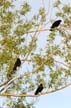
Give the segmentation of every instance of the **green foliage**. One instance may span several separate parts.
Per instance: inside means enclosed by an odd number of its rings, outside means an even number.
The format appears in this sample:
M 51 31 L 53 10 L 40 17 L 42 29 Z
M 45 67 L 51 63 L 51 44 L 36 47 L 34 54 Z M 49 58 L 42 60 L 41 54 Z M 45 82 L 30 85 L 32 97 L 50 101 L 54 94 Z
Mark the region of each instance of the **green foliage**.
M 7 12 L 5 17 L 4 15 L 2 18 L 2 22 L 3 24 L 6 23 L 6 24 L 9 23 L 10 24 L 14 19 L 14 14 L 11 12 Z
M 57 15 L 55 16 L 60 17 L 58 16 L 63 17 L 64 17 L 64 13 L 62 12 L 63 13 L 59 12 L 55 14 Z
M 51 32 L 49 36 L 51 37 L 50 40 L 51 38 L 51 43 L 55 38 L 55 34 L 56 34 L 54 30 L 53 32 Z
M 33 60 L 37 65 L 41 65 L 43 60 L 45 59 L 43 58 L 39 55 L 38 54 L 34 56 Z
M 25 22 L 24 24 L 20 24 L 16 27 L 15 34 L 19 36 L 23 35 L 25 32 L 29 31 L 32 27 L 32 22 Z
M 27 105 L 29 104 L 25 105 L 21 102 L 20 103 L 18 102 L 11 107 L 13 108 L 30 108 L 31 105 Z
M 10 7 L 11 6 L 12 6 L 11 2 L 10 1 L 6 1 L 2 0 L 0 2 L 0 6 L 3 6 L 4 9 L 6 9 Z
M 60 0 L 58 0 L 54 3 L 54 7 L 58 7 L 61 3 Z
M 39 11 L 39 15 L 41 18 L 41 20 L 40 20 L 42 23 L 46 21 L 46 17 L 45 10 L 44 8 L 40 8 Z
M 43 57 L 41 57 L 39 54 L 34 55 L 34 57 L 31 59 L 35 62 L 33 62 L 34 68 L 35 66 L 41 66 L 39 70 L 37 70 L 37 72 L 44 71 L 44 64 L 43 64 L 45 60 Z M 43 64 L 43 65 L 42 64 Z M 41 65 L 42 65 L 42 66 Z
M 57 70 L 52 72 L 51 70 L 50 75 L 50 80 L 48 84 L 48 87 L 51 88 L 55 89 L 56 90 L 60 85 L 61 87 L 63 83 L 64 84 L 66 79 L 63 78 L 63 74 L 62 71 L 63 69 L 62 68 L 58 68 Z
M 22 5 L 22 8 L 20 12 L 21 15 L 26 15 L 31 9 L 30 5 L 26 2 L 25 1 Z
M 0 27 L 0 31 L 4 36 L 8 34 L 9 32 L 10 34 L 11 25 L 7 24 L 8 25 L 3 25 Z
M 29 53 L 30 51 L 32 55 L 32 52 L 36 49 L 36 45 L 37 39 L 34 35 L 34 38 L 33 36 L 29 44 L 28 51 Z
M 13 2 L 15 1 L 11 2 L 8 0 L 3 0 L 5 1 L 0 0 L 0 74 L 1 78 L 0 79 L 0 83 L 4 83 L 2 82 L 15 77 L 16 77 L 21 74 L 23 75 L 23 78 L 16 79 L 15 81 L 10 84 L 5 92 L 8 93 L 27 94 L 27 93 L 32 94 L 35 89 L 35 86 L 39 84 L 40 82 L 43 83 L 44 87 L 44 92 L 47 87 L 49 88 L 47 89 L 51 88 L 51 90 L 56 90 L 60 87 L 64 85 L 70 81 L 67 79 L 71 77 L 71 44 L 70 39 L 71 41 L 71 35 L 68 31 L 71 25 L 71 9 L 69 5 L 67 4 L 63 5 L 61 1 L 59 0 L 57 0 L 54 4 L 54 8 L 53 8 L 55 12 L 55 16 L 59 17 L 63 20 L 61 26 L 60 24 L 60 28 L 56 29 L 56 28 L 52 31 L 46 31 L 46 33 L 42 34 L 43 31 L 41 29 L 39 32 L 39 27 L 45 29 L 47 24 L 47 20 L 49 20 L 45 18 L 48 17 L 49 19 L 49 16 L 46 16 L 47 11 L 45 7 L 39 7 L 38 12 L 34 13 L 34 16 L 33 13 L 31 18 L 31 13 L 32 7 L 27 2 L 23 2 L 23 3 L 19 10 L 16 10 L 15 7 L 17 5 L 11 5 L 15 3 Z M 28 98 L 26 97 L 20 98 L 22 97 L 11 98 L 13 97 L 7 97 L 6 100 L 7 98 L 5 105 L 9 108 L 28 108 L 33 107 L 34 102 L 30 102 L 30 100 L 28 104 Z M 19 67 L 17 71 L 13 72 L 13 68 L 16 60 L 20 55 L 22 59 L 22 65 L 20 68 Z M 41 34 L 44 35 L 43 42 L 46 36 L 46 45 L 42 47 L 40 43 L 41 39 Z M 56 42 L 57 37 L 58 38 L 62 38 L 60 39 L 60 43 Z M 55 61 L 58 57 L 60 62 L 55 62 Z M 23 67 L 22 71 L 18 71 L 22 68 L 21 67 Z M 30 16 L 29 17 L 27 13 L 29 13 Z M 60 11 L 59 8 L 59 7 L 61 7 Z M 26 66 L 24 65 L 27 64 Z
M 70 8 L 69 5 L 64 5 L 62 9 L 63 9 L 64 13 L 70 14 L 71 10 L 71 6 Z

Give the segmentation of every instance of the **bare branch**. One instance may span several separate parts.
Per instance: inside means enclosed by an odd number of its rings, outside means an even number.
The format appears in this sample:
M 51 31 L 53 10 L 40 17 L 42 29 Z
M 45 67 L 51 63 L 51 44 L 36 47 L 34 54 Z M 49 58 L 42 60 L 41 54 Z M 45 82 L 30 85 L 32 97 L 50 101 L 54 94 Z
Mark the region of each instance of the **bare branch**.
M 5 91 L 9 88 L 7 86 L 13 82 L 14 80 L 22 78 L 25 76 L 30 74 L 33 73 L 37 72 L 43 65 L 44 64 L 46 63 L 46 59 L 45 61 L 32 72 L 27 72 L 24 74 L 20 76 L 18 76 L 14 78 L 9 81 L 3 82 L 5 83 L 0 84 L 0 87 L 4 85 L 6 85 L 7 88 L 3 87 L 5 88 L 4 92 Z M 68 68 L 69 68 L 68 65 L 62 62 L 58 61 L 54 59 L 54 61 L 60 64 L 62 64 Z M 26 61 L 31 62 L 33 61 L 30 59 L 25 59 L 21 61 L 25 61 L 24 62 Z
M 62 64 L 68 68 L 69 68 L 68 65 L 62 62 L 55 60 L 56 63 Z
M 56 92 L 65 88 L 71 86 L 71 83 L 70 83 L 66 84 L 66 85 L 62 87 L 57 89 L 58 90 L 50 90 L 46 92 L 44 92 L 40 94 L 36 95 L 32 94 L 13 94 L 5 93 L 1 93 L 0 96 L 7 96 L 20 97 L 36 97 L 48 94 L 55 92 Z

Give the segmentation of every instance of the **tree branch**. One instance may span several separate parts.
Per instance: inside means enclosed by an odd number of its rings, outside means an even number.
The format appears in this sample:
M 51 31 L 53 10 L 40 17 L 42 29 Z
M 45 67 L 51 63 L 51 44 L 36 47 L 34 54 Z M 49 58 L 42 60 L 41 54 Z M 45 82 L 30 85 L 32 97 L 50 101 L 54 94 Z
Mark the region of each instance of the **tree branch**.
M 57 89 L 58 90 L 50 90 L 46 92 L 44 92 L 40 94 L 36 95 L 32 94 L 13 94 L 5 93 L 1 93 L 0 96 L 7 96 L 20 97 L 36 97 L 48 94 L 55 92 L 56 92 L 65 88 L 71 86 L 71 83 L 70 83 L 66 84 L 66 85 L 62 87 Z
M 32 72 L 28 73 L 30 72 L 26 72 L 24 75 L 18 76 L 14 78 L 9 81 L 5 81 L 4 83 L 0 84 L 0 88 L 1 86 L 5 85 L 7 86 L 6 87 L 13 82 L 14 80 L 22 78 L 27 75 L 32 74 L 30 73 L 34 73 L 41 68 L 46 61 L 46 59 L 41 65 L 36 68 L 38 69 L 36 69 Z M 67 67 L 69 68 L 68 65 L 62 62 L 58 61 L 54 59 L 54 61 L 60 64 L 62 64 Z M 26 61 L 31 62 L 33 61 L 30 59 L 25 59 L 21 61 L 25 61 L 24 62 Z M 6 85 L 6 84 L 7 84 L 8 85 Z M 6 88 L 6 89 L 7 89 L 8 88 Z M 3 90 L 3 89 L 2 88 L 2 90 Z
M 8 82 L 8 80 L 0 84 L 0 87 L 6 85 Z
M 9 81 L 6 85 L 3 90 L 5 90 L 2 92 L 5 92 L 8 88 L 10 86 L 7 86 L 13 82 L 13 81 L 17 79 L 21 79 L 25 76 L 31 74 L 29 73 L 34 73 L 38 71 L 43 65 L 44 63 L 45 65 L 46 59 L 45 61 L 32 72 L 26 72 L 25 74 L 15 77 Z M 6 88 L 5 89 L 5 87 L 6 87 Z
M 62 64 L 67 67 L 69 68 L 68 65 L 62 62 L 55 60 L 56 63 Z

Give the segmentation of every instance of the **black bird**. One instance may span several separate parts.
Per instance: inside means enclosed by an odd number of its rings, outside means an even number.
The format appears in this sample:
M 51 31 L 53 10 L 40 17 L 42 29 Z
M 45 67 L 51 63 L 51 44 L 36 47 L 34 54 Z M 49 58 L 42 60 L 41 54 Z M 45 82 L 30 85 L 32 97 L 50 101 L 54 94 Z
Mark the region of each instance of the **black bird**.
M 50 30 L 52 31 L 52 29 L 58 27 L 60 25 L 61 21 L 62 20 L 59 20 L 55 21 L 52 25 Z
M 19 67 L 21 65 L 21 61 L 18 57 L 16 61 L 17 62 L 15 62 L 13 70 L 16 71 L 17 67 Z
M 43 85 L 41 83 L 36 90 L 35 93 L 35 95 L 39 94 L 39 91 L 40 93 L 43 89 Z

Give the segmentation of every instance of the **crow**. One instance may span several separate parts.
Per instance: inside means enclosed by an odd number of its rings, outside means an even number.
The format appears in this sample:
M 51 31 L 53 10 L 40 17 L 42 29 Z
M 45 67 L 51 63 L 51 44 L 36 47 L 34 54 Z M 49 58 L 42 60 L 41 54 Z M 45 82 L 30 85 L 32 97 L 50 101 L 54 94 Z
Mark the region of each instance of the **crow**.
M 40 93 L 43 89 L 43 85 L 41 83 L 36 90 L 35 93 L 35 95 L 39 94 L 39 91 Z
M 61 21 L 62 20 L 59 20 L 55 21 L 52 25 L 50 30 L 52 31 L 52 29 L 58 27 L 60 25 Z
M 21 61 L 18 57 L 14 65 L 13 71 L 16 71 L 17 67 L 19 67 L 21 65 Z

